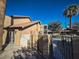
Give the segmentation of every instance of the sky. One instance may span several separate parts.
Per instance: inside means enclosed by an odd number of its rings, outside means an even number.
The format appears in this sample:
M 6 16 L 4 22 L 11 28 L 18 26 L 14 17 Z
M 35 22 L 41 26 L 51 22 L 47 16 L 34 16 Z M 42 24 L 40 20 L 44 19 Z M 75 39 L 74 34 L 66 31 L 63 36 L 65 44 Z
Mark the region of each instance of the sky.
M 39 20 L 42 22 L 40 23 L 47 24 L 51 22 L 57 21 L 61 22 L 63 27 L 67 27 L 67 26 L 69 23 L 69 19 L 65 17 L 64 17 L 63 13 L 66 8 L 70 5 L 74 4 L 79 5 L 79 0 L 7 0 L 6 11 L 6 15 L 10 16 L 15 15 L 30 16 L 32 20 L 32 21 Z M 73 24 L 75 21 L 79 21 L 79 15 L 77 15 L 73 17 L 72 20 Z

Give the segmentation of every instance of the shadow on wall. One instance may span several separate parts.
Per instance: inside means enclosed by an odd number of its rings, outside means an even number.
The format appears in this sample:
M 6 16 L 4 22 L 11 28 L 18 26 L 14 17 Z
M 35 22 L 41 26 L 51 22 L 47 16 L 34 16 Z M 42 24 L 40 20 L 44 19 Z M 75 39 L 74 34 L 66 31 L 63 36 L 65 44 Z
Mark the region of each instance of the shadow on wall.
M 5 42 L 2 46 L 2 51 L 7 47 L 11 40 L 11 33 L 8 29 L 7 32 L 7 34 Z

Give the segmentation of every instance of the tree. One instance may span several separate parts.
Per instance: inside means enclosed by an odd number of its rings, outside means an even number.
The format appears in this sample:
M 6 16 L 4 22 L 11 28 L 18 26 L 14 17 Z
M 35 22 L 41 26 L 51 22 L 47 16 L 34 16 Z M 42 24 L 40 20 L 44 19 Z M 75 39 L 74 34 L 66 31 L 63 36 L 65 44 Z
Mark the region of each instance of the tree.
M 70 18 L 70 30 L 72 27 L 72 16 L 76 15 L 78 11 L 78 7 L 76 5 L 73 5 L 69 6 L 66 10 L 65 8 L 64 15 L 65 16 L 67 17 Z
M 48 24 L 48 29 L 52 31 L 57 31 L 62 29 L 61 23 L 59 22 L 52 22 Z

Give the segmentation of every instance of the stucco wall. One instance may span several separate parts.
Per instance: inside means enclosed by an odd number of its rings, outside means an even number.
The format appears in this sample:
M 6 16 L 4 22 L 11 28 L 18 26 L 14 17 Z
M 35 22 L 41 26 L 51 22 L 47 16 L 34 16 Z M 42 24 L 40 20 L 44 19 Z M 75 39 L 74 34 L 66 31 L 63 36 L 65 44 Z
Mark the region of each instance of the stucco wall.
M 21 46 L 26 45 L 27 45 L 27 43 L 23 44 L 23 42 L 21 42 L 23 38 L 23 36 L 29 36 L 30 37 L 28 41 L 31 48 L 31 46 L 36 46 L 35 43 L 36 42 L 38 38 L 38 34 L 40 30 L 41 25 L 39 23 L 37 24 L 36 24 L 24 29 L 25 30 L 21 30 L 15 29 L 14 34 L 14 44 L 17 45 L 21 45 L 19 46 L 23 45 Z M 14 22 L 14 26 L 16 24 L 21 24 L 26 22 L 27 23 L 31 22 L 29 18 L 16 18 L 12 19 L 14 20 L 13 24 Z M 7 16 L 5 16 L 4 25 L 4 27 L 10 26 L 11 24 L 11 17 Z M 3 43 L 4 43 L 7 35 L 7 31 L 5 29 L 4 31 L 3 40 L 4 38 Z M 27 38 L 28 37 L 24 38 L 27 39 Z
M 27 23 L 31 22 L 30 19 L 26 18 L 20 18 L 16 19 L 15 17 L 14 22 L 14 24 L 18 24 Z
M 22 40 L 21 39 L 23 39 L 23 36 L 27 35 L 28 36 L 29 35 L 30 38 L 29 38 L 28 43 L 29 43 L 29 45 L 36 46 L 34 45 L 38 38 L 38 34 L 40 30 L 40 24 L 36 24 L 32 26 L 23 30 L 20 30 L 20 31 L 18 30 L 16 31 L 16 33 L 15 33 L 15 39 L 14 40 L 15 40 L 15 43 L 16 45 L 23 45 L 21 43 Z M 26 42 L 24 45 L 26 44 L 26 45 L 28 45 Z M 26 38 L 24 37 L 24 39 L 27 39 L 27 37 Z M 31 46 L 30 47 L 31 47 Z
M 3 35 L 3 43 L 1 44 L 4 44 L 7 36 L 7 32 L 8 31 L 4 30 Z
M 7 16 L 5 16 L 4 23 L 4 28 L 11 25 L 11 17 Z M 7 35 L 7 30 L 4 29 L 3 32 L 3 43 L 4 45 Z
M 23 30 L 22 33 L 23 34 L 27 33 L 26 34 L 36 31 L 35 32 L 41 31 L 40 30 L 40 24 L 36 24 L 32 26 L 30 26 L 30 27 Z
M 6 0 L 0 0 L 0 47 L 2 45 L 2 41 L 3 41 L 2 37 L 3 33 L 3 29 L 4 17 L 5 10 Z
M 30 47 L 36 46 L 36 44 L 35 44 L 38 39 L 38 34 L 40 30 L 40 24 L 36 24 L 22 31 L 22 34 L 30 34 L 31 36 L 30 35 L 31 38 L 29 42 L 31 46 Z M 29 45 L 29 44 L 28 43 L 28 45 Z
M 20 41 L 20 34 L 21 36 L 20 32 L 22 31 L 16 30 L 15 30 L 14 34 L 15 32 L 14 36 L 15 35 L 14 41 L 15 45 L 19 45 L 20 44 L 19 39 Z M 17 19 L 12 19 L 15 21 L 12 23 L 17 24 L 19 24 L 27 22 L 28 24 L 30 21 L 30 19 L 28 18 L 19 18 Z M 12 20 L 10 16 L 5 16 L 4 23 L 4 28 L 10 26 L 11 24 L 11 20 Z M 2 44 L 3 43 L 4 45 L 7 35 L 7 30 L 4 29 L 3 36 Z
M 23 31 L 15 30 L 14 35 L 14 44 L 16 45 L 20 45 L 20 41 L 22 33 L 21 35 L 21 32 Z
M 4 27 L 6 27 L 11 25 L 11 17 L 9 16 L 5 16 L 4 23 Z

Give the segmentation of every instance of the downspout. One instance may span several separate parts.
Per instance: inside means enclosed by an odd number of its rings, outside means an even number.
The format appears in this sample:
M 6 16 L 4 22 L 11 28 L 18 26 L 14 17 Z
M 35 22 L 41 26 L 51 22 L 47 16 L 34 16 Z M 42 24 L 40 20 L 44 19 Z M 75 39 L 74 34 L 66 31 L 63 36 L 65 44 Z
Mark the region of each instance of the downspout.
M 14 23 L 13 16 L 11 16 L 11 25 L 15 24 Z

